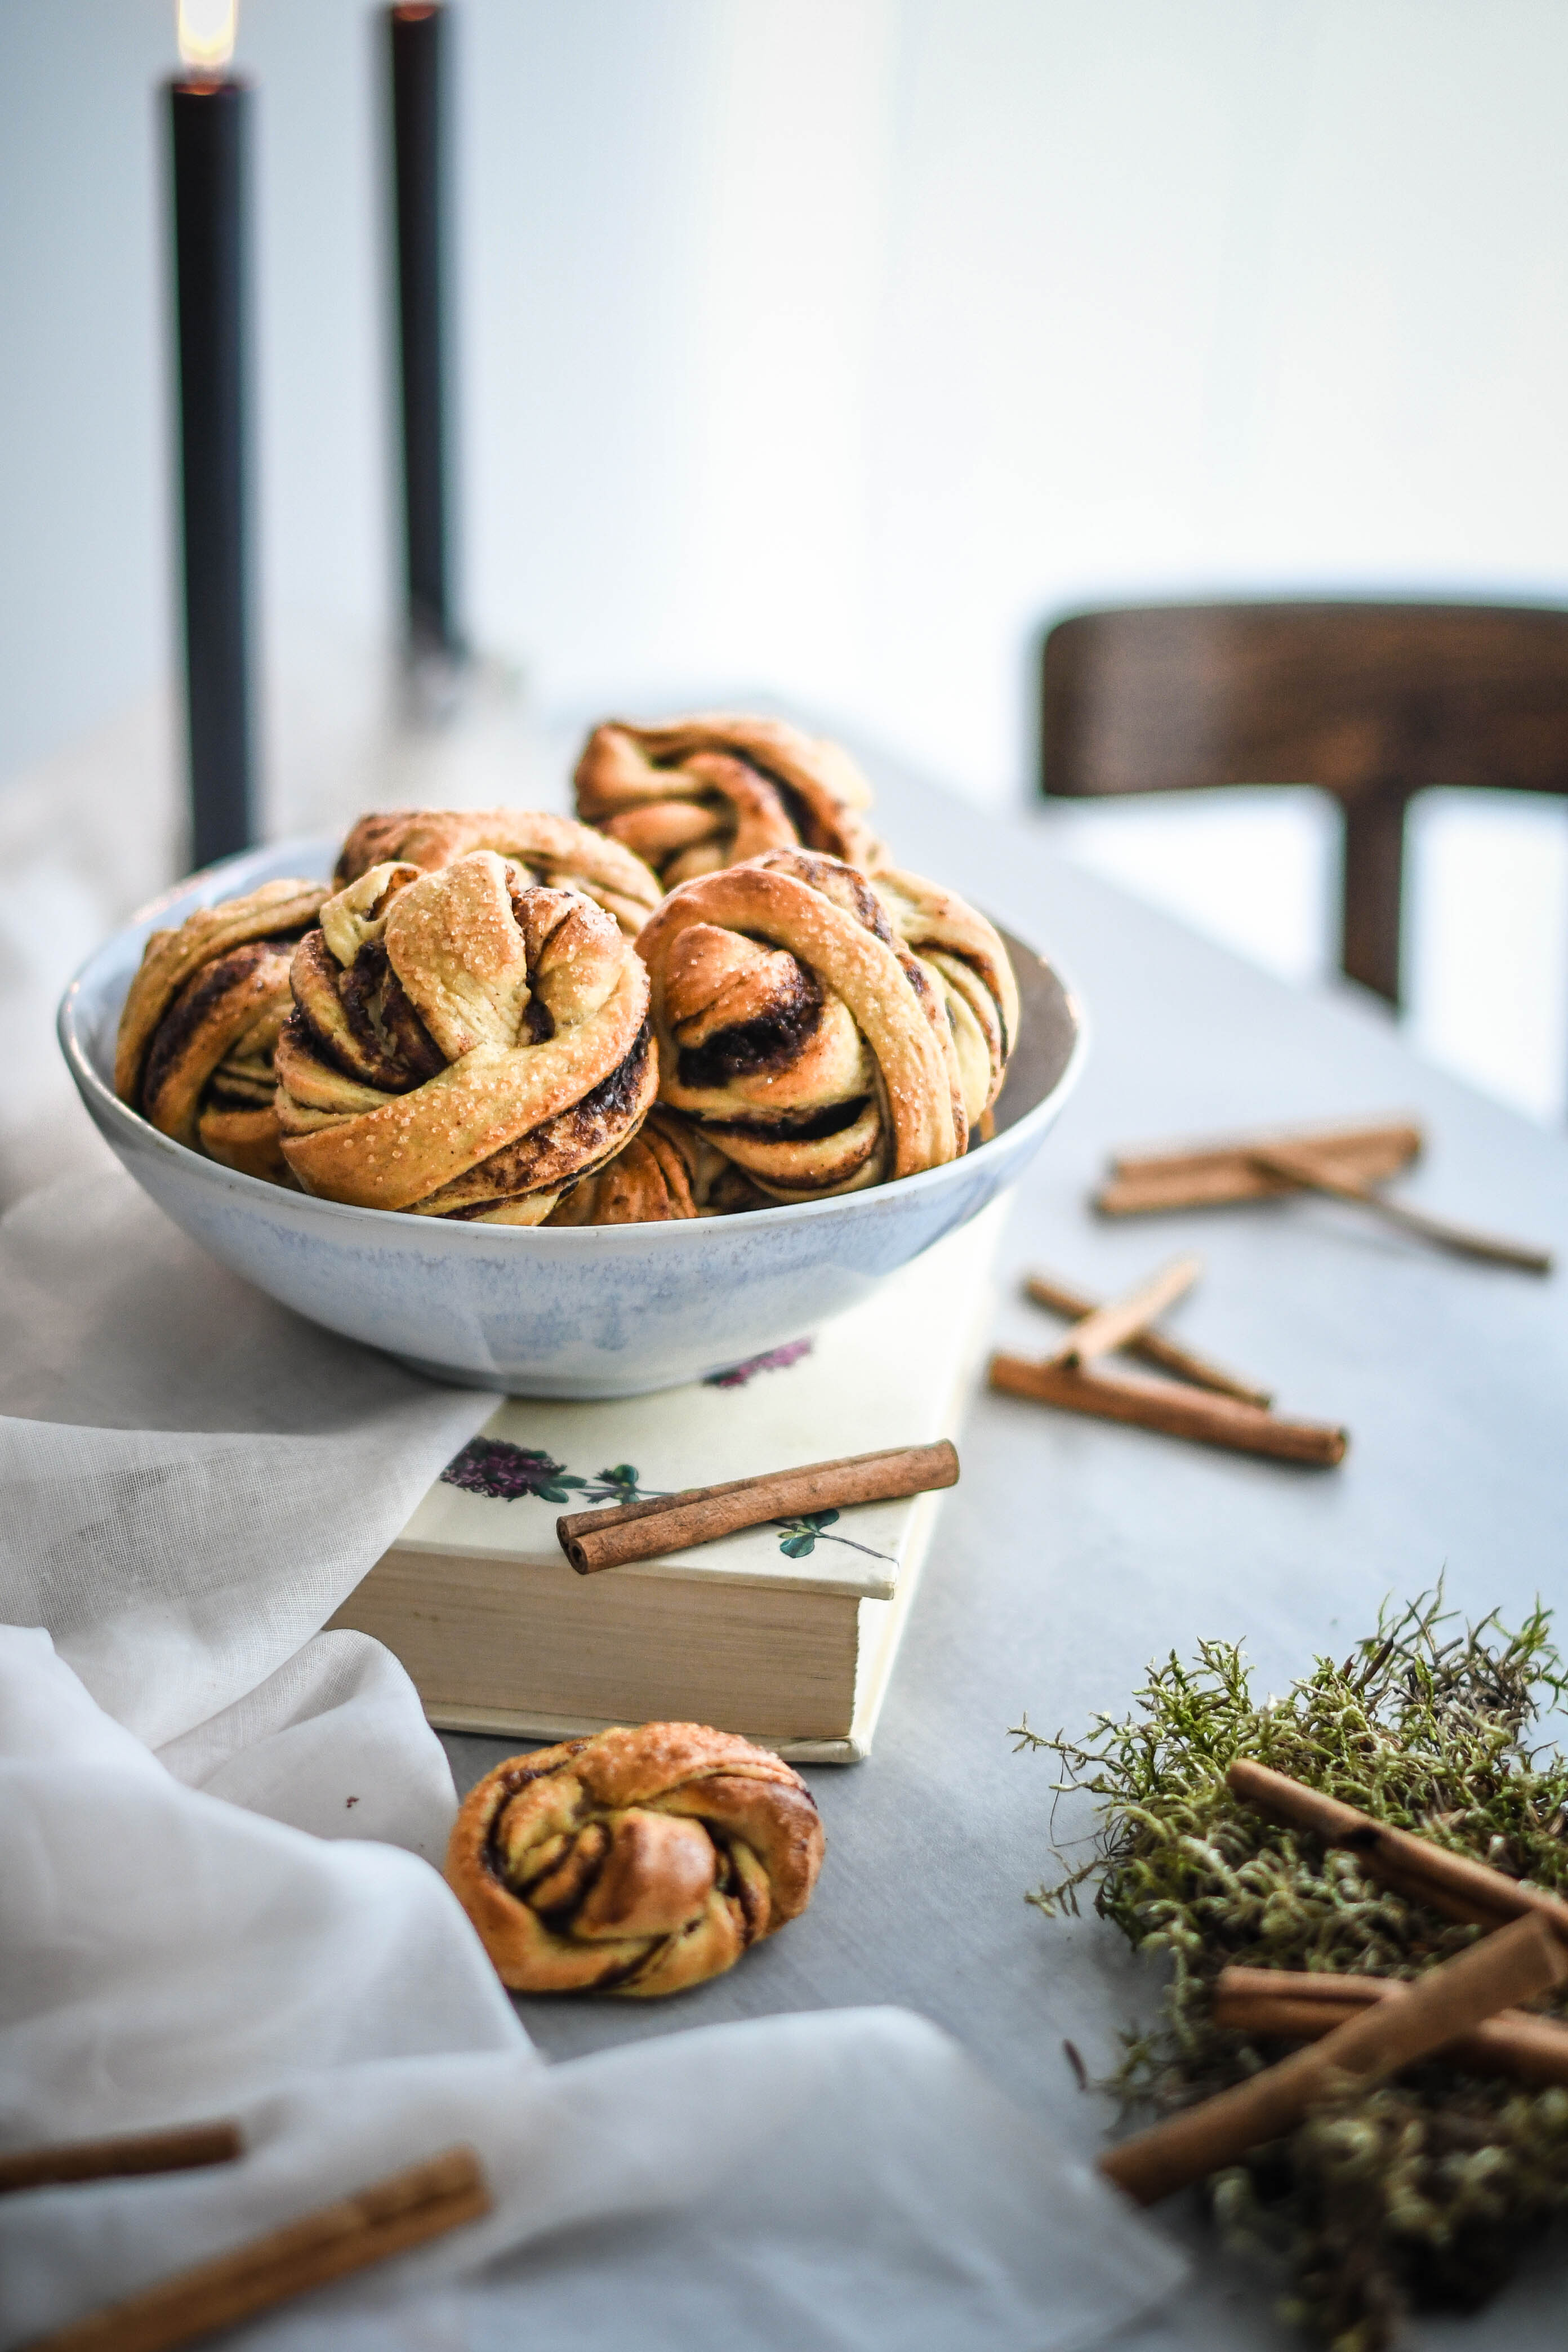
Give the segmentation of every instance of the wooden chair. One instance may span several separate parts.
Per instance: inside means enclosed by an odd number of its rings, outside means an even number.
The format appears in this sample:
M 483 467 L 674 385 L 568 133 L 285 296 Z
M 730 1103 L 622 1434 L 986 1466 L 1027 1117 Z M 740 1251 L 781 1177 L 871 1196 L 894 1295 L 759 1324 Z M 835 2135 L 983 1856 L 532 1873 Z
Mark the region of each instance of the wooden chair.
M 1345 817 L 1341 965 L 1347 975 L 1398 1003 L 1405 809 L 1415 793 L 1435 785 L 1568 793 L 1568 612 L 1543 608 L 1428 604 L 1299 602 L 1159 606 L 1089 612 L 1057 623 L 1045 638 L 1042 670 L 1042 788 L 1047 797 L 1097 797 L 1241 784 L 1313 783 L 1339 799 Z

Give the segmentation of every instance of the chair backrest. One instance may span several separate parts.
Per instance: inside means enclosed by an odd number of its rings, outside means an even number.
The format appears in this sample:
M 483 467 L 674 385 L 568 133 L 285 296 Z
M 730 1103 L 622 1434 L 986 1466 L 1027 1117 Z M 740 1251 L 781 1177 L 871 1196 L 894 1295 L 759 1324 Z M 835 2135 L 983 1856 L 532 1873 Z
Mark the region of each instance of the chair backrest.
M 1285 602 L 1125 608 L 1082 614 L 1058 623 L 1046 636 L 1042 670 L 1042 789 L 1048 797 L 1089 797 L 1244 784 L 1310 783 L 1334 793 L 1345 809 L 1345 848 L 1342 964 L 1347 974 L 1398 1003 L 1404 810 L 1414 793 L 1436 784 L 1568 793 L 1568 613 L 1547 608 L 1350 602 Z

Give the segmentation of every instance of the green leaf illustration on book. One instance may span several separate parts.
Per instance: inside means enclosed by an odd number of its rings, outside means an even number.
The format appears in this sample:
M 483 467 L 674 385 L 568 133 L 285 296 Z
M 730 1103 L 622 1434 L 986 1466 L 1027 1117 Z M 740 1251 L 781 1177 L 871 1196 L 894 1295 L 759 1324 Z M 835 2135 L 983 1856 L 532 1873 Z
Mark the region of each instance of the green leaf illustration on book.
M 826 1540 L 844 1544 L 879 1559 L 890 1557 L 841 1535 L 830 1535 L 826 1532 L 841 1516 L 836 1508 L 773 1520 L 770 1524 L 785 1531 L 779 1549 L 787 1558 L 797 1559 L 806 1557 L 813 1551 L 819 1536 Z
M 488 1499 L 510 1502 L 531 1496 L 547 1503 L 612 1507 L 666 1497 L 669 1491 L 646 1487 L 636 1466 L 626 1462 L 598 1471 L 591 1479 L 574 1474 L 546 1453 L 519 1446 L 507 1440 L 482 1436 L 470 1440 L 441 1473 L 441 1481 Z M 780 1551 L 795 1560 L 811 1555 L 818 1539 L 842 1544 L 881 1560 L 891 1557 L 842 1535 L 827 1533 L 840 1515 L 833 1509 L 769 1522 L 781 1530 Z
M 780 1546 L 781 1552 L 793 1559 L 806 1557 L 814 1550 L 817 1537 L 840 1516 L 835 1508 L 786 1519 L 774 1520 L 772 1524 L 786 1531 Z
M 643 1488 L 639 1483 L 639 1474 L 635 1465 L 624 1463 L 598 1471 L 595 1484 L 584 1486 L 584 1500 L 595 1503 L 623 1505 L 655 1497 L 658 1491 Z

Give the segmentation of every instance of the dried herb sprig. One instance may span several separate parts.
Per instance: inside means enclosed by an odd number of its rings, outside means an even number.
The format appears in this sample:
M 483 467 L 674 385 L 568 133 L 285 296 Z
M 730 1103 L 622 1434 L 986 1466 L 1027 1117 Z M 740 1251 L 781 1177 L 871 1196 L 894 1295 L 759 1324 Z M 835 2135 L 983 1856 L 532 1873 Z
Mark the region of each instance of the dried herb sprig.
M 1125 2038 L 1124 2062 L 1110 2085 L 1123 2101 L 1167 2111 L 1217 2091 L 1279 2056 L 1279 2047 L 1215 2026 L 1209 2011 L 1213 1979 L 1230 1963 L 1410 1977 L 1469 1943 L 1478 1934 L 1363 1878 L 1352 1856 L 1248 1812 L 1231 1797 L 1223 1776 L 1235 1756 L 1251 1756 L 1368 1812 L 1558 1892 L 1568 1892 L 1568 1760 L 1529 1737 L 1568 1685 L 1540 1607 L 1511 1634 L 1493 1616 L 1460 1630 L 1437 1592 L 1380 1622 L 1341 1664 L 1323 1658 L 1280 1699 L 1256 1704 L 1239 1644 L 1205 1642 L 1190 1665 L 1172 1655 L 1152 1666 L 1126 1718 L 1100 1716 L 1081 1741 L 1016 1727 L 1016 1745 L 1049 1753 L 1062 1769 L 1054 1791 L 1096 1798 L 1100 1817 L 1088 1856 L 1027 1898 L 1048 1914 L 1078 1910 L 1081 1888 L 1137 1949 L 1168 1952 L 1173 1968 L 1160 2029 Z M 1228 2242 L 1281 2263 L 1292 2281 L 1286 2310 L 1339 2352 L 1380 2352 L 1409 2308 L 1476 2308 L 1508 2276 L 1525 2242 L 1568 2210 L 1568 2092 L 1478 2082 L 1435 2060 L 1381 2090 L 1313 2114 L 1295 2133 L 1208 2183 L 1211 2208 Z

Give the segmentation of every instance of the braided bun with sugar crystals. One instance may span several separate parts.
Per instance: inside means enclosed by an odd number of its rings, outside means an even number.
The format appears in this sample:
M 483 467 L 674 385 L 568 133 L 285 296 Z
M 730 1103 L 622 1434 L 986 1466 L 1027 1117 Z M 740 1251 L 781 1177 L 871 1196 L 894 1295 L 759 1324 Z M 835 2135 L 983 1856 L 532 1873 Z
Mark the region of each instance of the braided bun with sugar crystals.
M 797 850 L 779 851 L 679 886 L 654 914 L 637 944 L 650 971 L 663 1100 L 694 1119 L 701 1134 L 775 1201 L 805 1201 L 903 1177 L 963 1155 L 972 1129 L 996 1098 L 1019 1019 L 1016 980 L 995 929 L 963 901 L 917 877 L 890 873 L 868 878 L 839 861 Z
M 171 1138 L 242 1172 L 284 1184 L 292 1181 L 279 1149 L 273 1061 L 278 1034 L 290 1009 L 289 964 L 298 939 L 315 920 L 327 891 L 324 886 L 300 879 L 279 879 L 246 896 L 196 910 L 177 929 L 153 932 L 127 994 L 119 1024 L 114 1076 L 116 1095 Z
M 658 879 L 630 849 L 589 826 L 554 814 L 505 809 L 477 811 L 441 809 L 373 813 L 361 817 L 344 841 L 334 877 L 339 888 L 352 883 L 374 866 L 393 861 L 432 872 L 479 849 L 494 852 L 525 870 L 526 877 L 551 887 L 578 890 L 612 915 L 626 936 L 634 938 L 663 894 Z
M 881 855 L 875 836 L 858 813 L 870 804 L 870 787 L 856 763 L 838 746 L 773 719 L 713 713 L 650 726 L 608 721 L 591 734 L 575 773 L 578 815 L 645 859 L 667 887 L 781 847 L 805 846 L 868 868 Z
M 393 862 L 374 867 L 321 906 L 321 925 L 300 942 L 290 969 L 295 1007 L 277 1047 L 278 1109 L 285 1157 L 304 1191 L 355 1205 L 492 1223 L 540 1223 L 571 1183 L 612 1156 L 635 1133 L 657 1091 L 657 1061 L 648 1030 L 647 971 L 610 916 L 581 894 L 531 884 L 496 854 L 481 850 L 432 873 Z
M 509 1989 L 537 1993 L 594 1990 L 642 1998 L 675 1992 L 731 1968 L 747 1948 L 805 1911 L 820 1869 L 825 1839 L 815 1802 L 801 1776 L 781 1759 L 738 1737 L 690 1723 L 654 1723 L 614 1729 L 511 1758 L 489 1772 L 466 1797 L 451 1834 L 445 1874 Z

